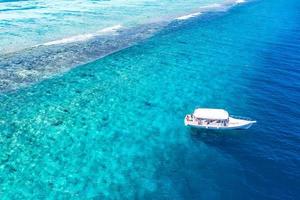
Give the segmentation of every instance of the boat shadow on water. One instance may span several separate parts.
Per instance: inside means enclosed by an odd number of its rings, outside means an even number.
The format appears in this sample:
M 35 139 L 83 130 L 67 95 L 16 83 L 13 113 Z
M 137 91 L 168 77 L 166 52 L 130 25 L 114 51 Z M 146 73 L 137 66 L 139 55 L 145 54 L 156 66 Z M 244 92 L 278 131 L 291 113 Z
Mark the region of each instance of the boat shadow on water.
M 249 136 L 249 130 L 214 130 L 204 129 L 190 128 L 188 131 L 190 135 L 191 141 L 194 143 L 204 143 L 207 145 L 219 148 L 225 150 L 227 145 L 235 145 L 239 146 L 242 141 L 246 140 Z

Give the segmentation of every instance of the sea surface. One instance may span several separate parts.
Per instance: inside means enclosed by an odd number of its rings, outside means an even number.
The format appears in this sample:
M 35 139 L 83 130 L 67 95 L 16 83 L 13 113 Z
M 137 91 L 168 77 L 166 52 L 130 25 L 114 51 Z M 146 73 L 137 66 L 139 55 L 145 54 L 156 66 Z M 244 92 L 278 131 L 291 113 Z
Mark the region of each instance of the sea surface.
M 185 1 L 175 0 L 157 1 L 153 0 L 131 1 L 118 0 L 110 1 L 67 0 L 59 1 L 12 1 L 0 0 L 0 191 L 0 199 L 221 199 L 300 199 L 300 3 L 296 0 L 259 0 L 247 2 L 239 1 Z M 217 132 L 213 131 L 194 131 L 184 126 L 183 117 L 197 106 L 227 109 L 231 114 L 249 117 L 257 120 L 257 124 L 247 130 Z

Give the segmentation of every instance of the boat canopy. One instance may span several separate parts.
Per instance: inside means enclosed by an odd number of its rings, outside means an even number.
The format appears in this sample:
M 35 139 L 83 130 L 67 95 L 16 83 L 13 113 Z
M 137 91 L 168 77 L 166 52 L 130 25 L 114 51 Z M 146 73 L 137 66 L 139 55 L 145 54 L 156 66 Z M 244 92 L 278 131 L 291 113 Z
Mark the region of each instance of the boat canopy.
M 229 115 L 227 111 L 222 109 L 212 109 L 202 108 L 198 108 L 197 110 L 196 108 L 193 114 L 194 117 L 202 119 L 220 120 L 227 120 L 229 117 Z

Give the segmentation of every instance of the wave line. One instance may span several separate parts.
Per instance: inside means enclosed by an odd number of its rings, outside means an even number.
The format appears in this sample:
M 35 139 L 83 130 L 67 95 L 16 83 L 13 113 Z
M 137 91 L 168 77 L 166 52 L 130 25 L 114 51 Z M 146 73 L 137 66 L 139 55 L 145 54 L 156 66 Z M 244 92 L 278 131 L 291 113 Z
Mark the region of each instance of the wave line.
M 113 34 L 117 32 L 118 30 L 122 28 L 122 25 L 117 25 L 109 27 L 100 30 L 92 34 L 91 33 L 87 34 L 83 34 L 69 37 L 53 41 L 44 43 L 36 46 L 48 46 L 53 45 L 64 44 L 76 42 L 85 41 L 101 35 L 109 34 L 109 33 Z

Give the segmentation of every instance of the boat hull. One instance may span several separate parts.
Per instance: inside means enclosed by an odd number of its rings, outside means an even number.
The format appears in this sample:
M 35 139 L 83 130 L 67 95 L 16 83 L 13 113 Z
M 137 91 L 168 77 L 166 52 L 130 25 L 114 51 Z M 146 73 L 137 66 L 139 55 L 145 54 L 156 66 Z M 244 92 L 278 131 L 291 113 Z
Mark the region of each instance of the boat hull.
M 184 121 L 185 125 L 193 128 L 200 129 L 220 130 L 236 130 L 247 129 L 251 127 L 256 121 L 245 120 L 243 119 L 238 119 L 230 117 L 229 119 L 229 123 L 225 126 L 221 125 L 214 125 L 216 124 L 210 125 L 206 125 L 198 124 L 197 122 L 188 120 L 187 116 Z

